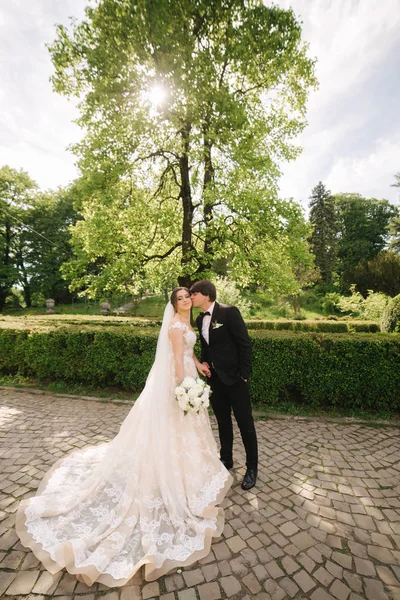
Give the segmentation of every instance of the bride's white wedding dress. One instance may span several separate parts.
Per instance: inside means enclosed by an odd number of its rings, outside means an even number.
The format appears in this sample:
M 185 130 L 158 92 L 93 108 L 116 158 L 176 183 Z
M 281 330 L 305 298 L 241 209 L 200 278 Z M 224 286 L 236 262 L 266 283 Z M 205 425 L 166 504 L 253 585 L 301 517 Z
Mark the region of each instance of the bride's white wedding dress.
M 185 415 L 174 398 L 175 379 L 172 352 L 168 331 L 173 313 L 172 305 L 167 305 L 157 347 L 156 358 L 143 391 L 123 423 L 119 432 L 112 442 L 77 451 L 57 462 L 45 476 L 35 497 L 22 501 L 18 509 L 16 528 L 22 543 L 31 549 L 49 571 L 54 573 L 64 568 L 89 586 L 97 581 L 111 587 L 125 585 L 143 564 L 145 580 L 151 581 L 177 567 L 191 564 L 209 554 L 212 538 L 221 535 L 224 522 L 223 510 L 218 506 L 230 488 L 232 478 L 219 459 L 207 411 Z M 182 328 L 184 343 L 184 375 L 196 377 L 197 373 L 193 358 L 196 334 L 184 324 L 176 323 L 172 326 Z

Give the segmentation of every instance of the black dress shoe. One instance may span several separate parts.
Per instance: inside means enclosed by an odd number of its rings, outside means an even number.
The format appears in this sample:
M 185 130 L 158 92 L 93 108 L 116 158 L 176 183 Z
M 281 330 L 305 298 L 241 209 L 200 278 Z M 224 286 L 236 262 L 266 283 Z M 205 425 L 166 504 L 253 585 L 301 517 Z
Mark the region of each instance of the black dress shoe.
M 226 461 L 222 459 L 220 459 L 222 463 L 225 467 L 225 468 L 229 470 L 233 468 L 233 461 Z
M 247 469 L 243 479 L 242 484 L 241 486 L 243 490 L 248 490 L 252 488 L 256 483 L 257 475 L 257 470 Z

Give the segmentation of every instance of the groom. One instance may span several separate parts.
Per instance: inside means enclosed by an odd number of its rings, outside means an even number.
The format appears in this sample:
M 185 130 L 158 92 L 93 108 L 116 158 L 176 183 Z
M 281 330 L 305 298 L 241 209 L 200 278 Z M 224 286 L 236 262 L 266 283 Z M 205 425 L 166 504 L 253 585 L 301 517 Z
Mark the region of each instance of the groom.
M 251 407 L 248 381 L 251 369 L 251 344 L 245 324 L 237 307 L 217 304 L 216 299 L 216 289 L 212 282 L 204 279 L 195 283 L 190 290 L 193 306 L 201 308 L 203 312 L 198 316 L 196 323 L 200 333 L 201 349 L 201 359 L 204 369 L 203 373 L 209 377 L 212 390 L 210 401 L 218 423 L 221 446 L 220 457 L 227 470 L 233 467 L 233 430 L 231 413 L 232 409 L 239 427 L 246 454 L 246 463 L 247 469 L 242 484 L 242 489 L 247 490 L 256 484 L 258 460 L 257 441 Z

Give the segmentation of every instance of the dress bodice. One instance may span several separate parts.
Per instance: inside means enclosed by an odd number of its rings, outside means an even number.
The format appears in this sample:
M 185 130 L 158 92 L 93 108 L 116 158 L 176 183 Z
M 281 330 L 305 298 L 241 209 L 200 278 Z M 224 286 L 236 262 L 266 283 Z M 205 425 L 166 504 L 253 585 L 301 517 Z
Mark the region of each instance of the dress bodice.
M 185 376 L 197 377 L 197 372 L 193 358 L 193 349 L 196 342 L 197 337 L 195 332 L 188 326 L 180 321 L 177 321 L 171 325 L 170 324 L 169 330 L 175 329 L 179 329 L 183 331 L 183 345 L 184 343 L 183 351 L 184 373 Z

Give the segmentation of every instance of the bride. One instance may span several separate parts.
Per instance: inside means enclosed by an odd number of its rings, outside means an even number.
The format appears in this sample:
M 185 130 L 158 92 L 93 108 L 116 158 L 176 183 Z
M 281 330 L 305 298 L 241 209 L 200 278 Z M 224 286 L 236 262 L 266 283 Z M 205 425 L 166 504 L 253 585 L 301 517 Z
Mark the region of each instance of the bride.
M 179 407 L 174 395 L 175 386 L 186 376 L 197 377 L 196 366 L 203 375 L 205 367 L 199 363 L 193 352 L 196 336 L 190 325 L 191 298 L 188 289 L 180 287 L 174 289 L 165 311 L 157 345 L 156 357 L 142 393 L 124 421 L 117 436 L 109 443 L 76 451 L 56 463 L 45 476 L 39 487 L 37 495 L 21 502 L 17 514 L 16 529 L 23 545 L 29 547 L 52 574 L 64 568 L 89 586 L 98 581 L 110 587 L 124 586 L 143 565 L 145 580 L 152 581 L 177 567 L 190 565 L 209 554 L 212 538 L 221 536 L 224 523 L 223 509 L 218 507 L 232 484 L 232 478 L 219 459 L 207 411 L 185 414 Z

